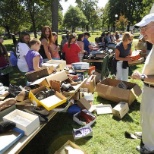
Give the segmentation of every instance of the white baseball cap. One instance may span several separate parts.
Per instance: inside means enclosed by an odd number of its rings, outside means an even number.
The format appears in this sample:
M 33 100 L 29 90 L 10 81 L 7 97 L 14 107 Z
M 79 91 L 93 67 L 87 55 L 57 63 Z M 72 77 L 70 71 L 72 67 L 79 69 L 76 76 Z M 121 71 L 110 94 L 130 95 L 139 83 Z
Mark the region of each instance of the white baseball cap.
M 135 24 L 135 27 L 141 27 L 145 26 L 151 22 L 154 21 L 154 13 L 150 13 L 152 14 L 149 14 L 144 17 L 143 18 L 139 23 Z

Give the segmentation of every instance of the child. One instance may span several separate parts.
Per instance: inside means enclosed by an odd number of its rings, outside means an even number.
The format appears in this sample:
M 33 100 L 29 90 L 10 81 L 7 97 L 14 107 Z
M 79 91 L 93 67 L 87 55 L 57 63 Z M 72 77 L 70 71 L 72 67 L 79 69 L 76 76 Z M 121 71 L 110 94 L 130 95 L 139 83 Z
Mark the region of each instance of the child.
M 43 59 L 39 52 L 40 47 L 41 43 L 38 39 L 35 38 L 33 39 L 29 42 L 30 48 L 32 50 L 29 50 L 25 57 L 29 70 L 29 72 L 32 71 L 36 71 L 42 68 L 41 67 L 41 66 L 43 62 Z

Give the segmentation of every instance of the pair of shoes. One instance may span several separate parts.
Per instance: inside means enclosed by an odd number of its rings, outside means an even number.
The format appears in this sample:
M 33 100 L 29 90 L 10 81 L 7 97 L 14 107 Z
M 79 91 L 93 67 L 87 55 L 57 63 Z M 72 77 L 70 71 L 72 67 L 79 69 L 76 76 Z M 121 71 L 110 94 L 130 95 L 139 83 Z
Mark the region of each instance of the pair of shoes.
M 93 134 L 92 130 L 90 126 L 86 126 L 82 127 L 78 129 L 73 129 L 73 133 L 72 131 L 73 135 L 73 136 L 75 140 L 86 137 L 93 136 Z
M 136 135 L 137 138 L 141 139 L 142 137 L 142 132 L 135 132 L 134 135 Z
M 138 146 L 137 145 L 136 150 L 142 154 L 154 154 L 154 149 L 153 151 L 149 151 L 149 150 L 144 147 L 146 146 Z
M 85 123 L 89 123 L 94 120 L 95 120 L 96 117 L 91 113 L 87 111 L 89 110 L 82 110 L 79 115 L 79 118 L 83 119 L 82 118 L 87 122 Z

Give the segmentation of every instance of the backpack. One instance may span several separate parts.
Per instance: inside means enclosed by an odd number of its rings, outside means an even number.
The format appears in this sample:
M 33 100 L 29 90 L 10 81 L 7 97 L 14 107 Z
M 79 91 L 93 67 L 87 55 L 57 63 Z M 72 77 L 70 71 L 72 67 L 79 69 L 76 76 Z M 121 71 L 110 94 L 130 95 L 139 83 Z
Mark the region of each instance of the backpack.
M 10 59 L 9 57 L 10 61 L 10 64 L 13 66 L 17 66 L 17 57 L 15 52 L 14 51 L 10 51 Z

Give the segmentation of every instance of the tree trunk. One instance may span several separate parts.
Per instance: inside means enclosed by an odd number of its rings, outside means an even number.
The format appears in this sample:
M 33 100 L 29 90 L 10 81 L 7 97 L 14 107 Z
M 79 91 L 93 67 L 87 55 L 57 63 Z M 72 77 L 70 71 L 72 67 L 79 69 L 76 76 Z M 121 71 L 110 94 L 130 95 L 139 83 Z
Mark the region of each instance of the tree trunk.
M 59 0 L 52 0 L 51 6 L 52 16 L 52 31 L 59 33 L 58 32 L 58 10 Z
M 37 38 L 37 34 L 36 29 L 35 20 L 33 15 L 31 15 L 32 25 L 33 27 L 34 37 Z
M 127 29 L 128 33 L 130 30 L 130 22 L 128 22 Z
M 6 26 L 4 27 L 7 32 L 8 36 L 8 38 L 11 38 L 9 26 Z

